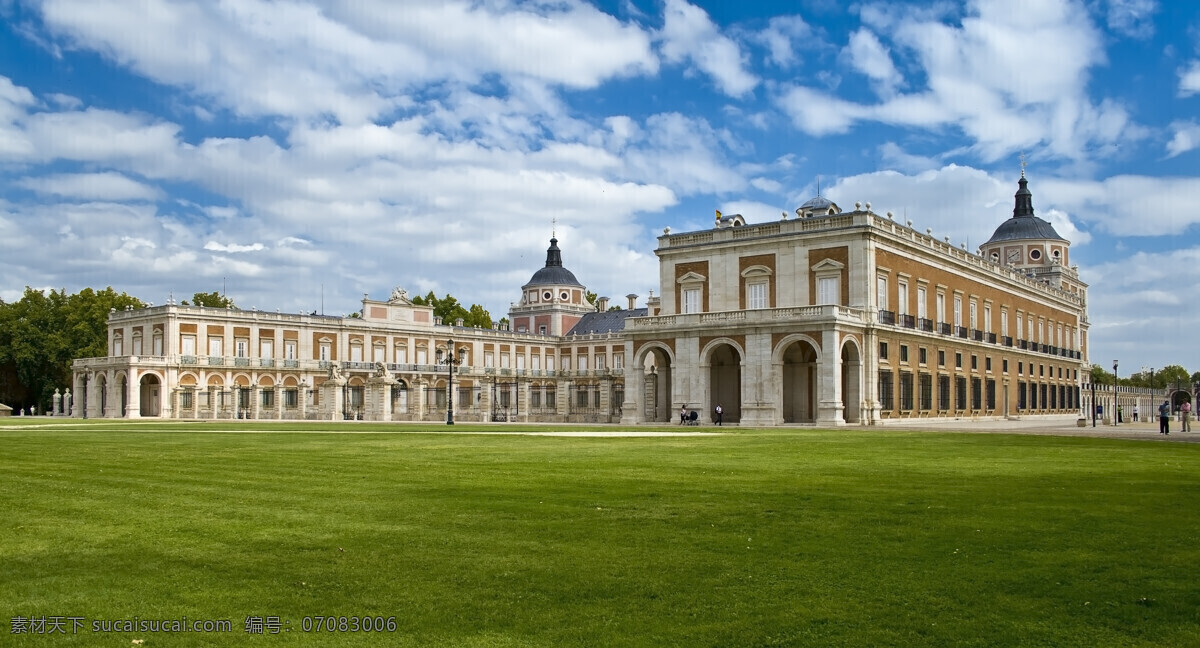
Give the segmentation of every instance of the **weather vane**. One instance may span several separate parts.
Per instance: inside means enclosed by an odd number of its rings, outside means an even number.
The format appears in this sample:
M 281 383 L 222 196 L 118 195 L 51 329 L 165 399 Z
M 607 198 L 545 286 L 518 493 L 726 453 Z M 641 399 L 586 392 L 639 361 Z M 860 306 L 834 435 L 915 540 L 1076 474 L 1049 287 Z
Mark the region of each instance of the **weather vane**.
M 1021 173 L 1021 177 L 1024 178 L 1025 176 L 1026 160 L 1026 156 L 1024 152 L 1022 152 L 1019 157 L 1020 159 Z

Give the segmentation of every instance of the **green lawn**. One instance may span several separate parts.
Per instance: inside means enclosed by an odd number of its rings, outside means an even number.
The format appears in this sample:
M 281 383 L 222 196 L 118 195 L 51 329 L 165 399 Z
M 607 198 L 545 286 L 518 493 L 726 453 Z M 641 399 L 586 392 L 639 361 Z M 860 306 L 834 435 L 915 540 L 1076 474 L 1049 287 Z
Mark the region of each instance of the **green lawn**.
M 720 437 L 572 438 L 465 434 L 517 428 L 428 427 L 351 424 L 300 425 L 212 423 L 80 422 L 0 431 L 0 645 L 158 645 L 642 646 L 1200 646 L 1200 445 L 1073 438 L 871 430 L 732 430 Z M 230 633 L 92 633 L 93 620 L 183 618 L 232 620 Z M 303 619 L 314 616 L 394 617 L 394 631 L 304 633 Z M 82 617 L 85 627 L 75 635 L 10 634 L 13 617 Z M 289 632 L 259 637 L 244 633 L 246 617 L 277 617 Z M 379 431 L 366 434 L 318 434 L 317 430 Z

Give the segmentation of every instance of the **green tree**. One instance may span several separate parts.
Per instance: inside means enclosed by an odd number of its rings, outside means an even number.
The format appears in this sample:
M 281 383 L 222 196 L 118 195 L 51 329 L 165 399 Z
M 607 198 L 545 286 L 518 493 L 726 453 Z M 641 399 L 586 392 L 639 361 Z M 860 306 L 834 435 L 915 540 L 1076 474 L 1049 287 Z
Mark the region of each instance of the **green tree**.
M 191 303 L 192 305 L 215 308 L 237 308 L 233 299 L 214 291 L 206 293 L 199 292 L 194 293 Z M 188 301 L 184 299 L 181 303 L 188 306 Z
M 472 304 L 469 311 L 456 298 L 449 294 L 442 298 L 438 298 L 431 290 L 425 297 L 412 297 L 412 302 L 417 305 L 432 306 L 434 317 L 440 317 L 443 323 L 449 325 L 454 325 L 458 319 L 463 319 L 463 326 L 491 329 L 493 324 L 490 313 L 478 304 Z
M 0 303 L 0 401 L 22 408 L 37 407 L 39 411 L 46 411 L 52 403 L 53 389 L 69 387 L 71 383 L 71 363 L 75 358 L 107 356 L 107 321 L 110 310 L 144 306 L 141 301 L 122 293 L 118 294 L 111 287 L 99 292 L 87 288 L 74 295 L 67 295 L 65 290 L 45 292 L 27 287 L 22 299 L 11 304 Z
M 1184 387 L 1190 385 L 1190 374 L 1181 365 L 1169 365 L 1155 373 L 1154 378 L 1156 388 L 1173 388 L 1177 385 Z
M 464 325 L 469 326 L 488 329 L 492 329 L 493 323 L 490 313 L 481 306 L 477 304 L 472 304 L 467 316 L 464 321 Z
M 1093 364 L 1090 373 L 1092 382 L 1098 385 L 1110 385 L 1114 384 L 1114 376 L 1111 372 L 1107 372 L 1102 366 Z

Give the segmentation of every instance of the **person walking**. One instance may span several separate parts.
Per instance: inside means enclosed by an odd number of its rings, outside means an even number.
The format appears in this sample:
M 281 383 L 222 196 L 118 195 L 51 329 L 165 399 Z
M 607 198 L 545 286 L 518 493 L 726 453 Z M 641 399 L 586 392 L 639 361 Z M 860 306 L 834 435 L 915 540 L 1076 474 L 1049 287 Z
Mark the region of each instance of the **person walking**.
M 1190 415 L 1191 407 L 1190 402 L 1186 401 L 1181 404 L 1181 432 L 1190 432 Z
M 1164 400 L 1158 409 L 1159 409 L 1160 432 L 1162 434 L 1169 435 L 1169 426 L 1170 406 L 1168 401 Z
M 721 426 L 722 424 L 722 418 L 723 410 L 720 404 L 718 404 L 715 409 L 716 419 L 716 425 Z
M 680 411 L 680 425 L 686 425 L 688 416 L 687 408 L 685 403 L 682 407 Z

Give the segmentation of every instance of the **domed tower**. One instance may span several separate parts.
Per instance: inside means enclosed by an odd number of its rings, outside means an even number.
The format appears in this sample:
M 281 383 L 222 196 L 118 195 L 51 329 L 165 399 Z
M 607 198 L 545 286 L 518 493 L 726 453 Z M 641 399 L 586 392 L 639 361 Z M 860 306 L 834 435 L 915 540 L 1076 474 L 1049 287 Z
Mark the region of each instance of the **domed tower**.
M 809 200 L 795 210 L 796 213 L 799 218 L 812 218 L 824 216 L 831 216 L 841 213 L 840 207 L 832 201 L 822 196 L 818 192 L 817 196 Z
M 1069 269 L 1069 241 L 1059 235 L 1051 224 L 1035 215 L 1027 179 L 1022 169 L 1012 217 L 1001 224 L 989 240 L 980 247 L 980 253 L 985 259 L 1020 271 L 1029 276 L 1061 289 L 1082 293 L 1086 287 L 1078 278 L 1078 273 L 1073 269 Z
M 513 331 L 549 335 L 564 335 L 586 314 L 595 311 L 595 306 L 586 300 L 586 289 L 576 278 L 572 272 L 564 267 L 557 239 L 552 236 L 547 253 L 545 266 L 534 273 L 530 280 L 522 288 L 522 296 L 519 304 L 510 305 L 509 317 Z

